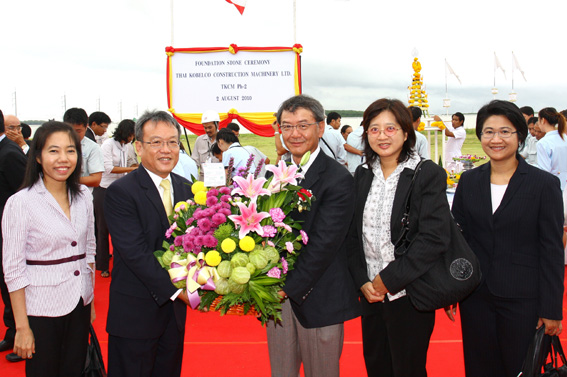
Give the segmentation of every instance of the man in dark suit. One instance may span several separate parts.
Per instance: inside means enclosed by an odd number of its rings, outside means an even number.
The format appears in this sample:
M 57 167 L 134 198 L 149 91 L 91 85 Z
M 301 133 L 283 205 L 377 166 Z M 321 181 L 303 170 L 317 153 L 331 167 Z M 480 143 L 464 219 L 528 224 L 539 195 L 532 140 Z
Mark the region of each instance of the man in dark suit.
M 318 139 L 323 135 L 325 114 L 322 105 L 311 97 L 300 95 L 286 100 L 281 106 L 277 114 L 284 140 L 292 155 L 292 163 L 299 164 L 305 153 L 311 152 L 310 160 L 300 168 L 305 176 L 300 185 L 311 191 L 316 199 L 312 203 L 311 211 L 292 213 L 293 220 L 300 221 L 309 238 L 307 246 L 303 249 L 280 294 L 283 297 L 290 297 L 282 305 L 282 323 L 275 325 L 271 322 L 267 329 L 268 343 L 272 376 L 297 376 L 302 362 L 306 376 L 339 376 L 339 362 L 342 351 L 344 331 L 344 322 L 359 315 L 356 289 L 348 271 L 347 252 L 345 242 L 354 207 L 353 178 L 344 167 L 321 151 Z
M 110 290 L 107 330 L 109 334 L 108 355 L 108 376 L 180 376 L 186 315 L 187 294 L 174 287 L 167 272 L 160 265 L 153 254 L 155 250 L 161 249 L 169 223 L 166 213 L 171 213 L 173 203 L 192 197 L 191 184 L 185 179 L 171 172 L 178 160 L 180 127 L 167 112 L 159 111 L 145 114 L 138 120 L 135 129 L 137 151 L 142 161 L 138 169 L 111 184 L 107 190 L 104 205 L 105 214 L 114 249 L 114 265 Z
M 98 111 L 90 114 L 88 120 L 88 126 L 85 135 L 87 137 L 100 145 L 109 137 L 107 136 L 103 136 L 107 131 L 108 127 L 111 122 L 110 118 L 107 114 L 103 112 Z M 97 141 L 97 135 L 100 138 Z
M 4 117 L 0 110 L 0 220 L 4 209 L 6 202 L 10 196 L 17 192 L 24 179 L 25 169 L 27 160 L 26 156 L 21 148 L 7 137 L 5 128 Z M 14 342 L 15 332 L 15 322 L 10 300 L 9 292 L 5 283 L 2 265 L 2 234 L 0 228 L 0 290 L 4 306 L 3 320 L 7 329 L 3 339 L 0 343 L 0 352 L 12 350 Z M 9 353 L 6 357 L 9 361 L 18 361 L 23 360 L 13 353 Z

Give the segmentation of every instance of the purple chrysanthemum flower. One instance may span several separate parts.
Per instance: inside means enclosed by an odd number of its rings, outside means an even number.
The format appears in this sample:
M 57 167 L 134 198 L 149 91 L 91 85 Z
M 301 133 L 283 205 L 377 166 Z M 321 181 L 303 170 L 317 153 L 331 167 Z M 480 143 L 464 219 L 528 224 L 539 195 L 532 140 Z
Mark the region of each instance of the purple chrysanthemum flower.
M 212 207 L 217 204 L 218 200 L 219 199 L 215 196 L 211 196 L 207 198 L 206 203 L 207 207 Z
M 218 242 L 218 240 L 211 235 L 207 235 L 203 237 L 203 243 L 205 247 L 210 248 L 214 248 L 217 246 Z
M 224 224 L 227 220 L 226 215 L 225 215 L 222 213 L 217 213 L 212 216 L 212 219 L 211 219 L 215 227 L 217 227 L 222 224 Z
M 176 237 L 175 237 L 174 241 L 174 245 L 177 246 L 181 246 L 183 244 L 183 240 L 184 236 L 178 236 Z
M 198 227 L 204 232 L 208 232 L 211 228 L 212 227 L 212 223 L 210 219 L 208 218 L 203 218 L 197 221 L 197 223 Z
M 220 188 L 219 191 L 221 194 L 228 195 L 231 193 L 231 189 L 225 186 L 224 186 Z
M 218 196 L 219 193 L 217 189 L 213 188 L 211 188 L 207 193 L 207 197 L 214 197 Z

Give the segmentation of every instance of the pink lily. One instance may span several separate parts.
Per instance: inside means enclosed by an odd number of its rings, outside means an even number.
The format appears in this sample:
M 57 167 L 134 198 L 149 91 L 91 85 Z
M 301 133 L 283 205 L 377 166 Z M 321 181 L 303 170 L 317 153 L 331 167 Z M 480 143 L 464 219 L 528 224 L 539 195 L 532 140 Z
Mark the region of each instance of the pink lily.
M 242 238 L 247 235 L 250 231 L 254 231 L 261 236 L 263 236 L 263 229 L 260 223 L 264 218 L 270 217 L 269 213 L 263 212 L 258 213 L 256 208 L 256 204 L 253 200 L 248 208 L 246 205 L 240 202 L 234 203 L 240 208 L 241 215 L 232 215 L 228 216 L 230 220 L 232 220 L 236 226 L 240 227 L 239 238 Z
M 288 184 L 297 185 L 297 178 L 304 178 L 303 174 L 297 172 L 297 166 L 294 164 L 287 166 L 284 161 L 280 161 L 277 166 L 275 165 L 270 165 L 266 166 L 266 170 L 273 172 L 273 178 L 268 189 L 274 193 L 280 191 L 282 187 L 286 186 Z
M 231 195 L 237 194 L 242 195 L 251 199 L 254 200 L 261 195 L 271 195 L 271 192 L 268 190 L 263 188 L 264 183 L 266 182 L 266 178 L 262 178 L 254 179 L 254 174 L 250 174 L 245 178 L 236 175 L 233 180 L 237 183 L 238 187 L 232 190 Z

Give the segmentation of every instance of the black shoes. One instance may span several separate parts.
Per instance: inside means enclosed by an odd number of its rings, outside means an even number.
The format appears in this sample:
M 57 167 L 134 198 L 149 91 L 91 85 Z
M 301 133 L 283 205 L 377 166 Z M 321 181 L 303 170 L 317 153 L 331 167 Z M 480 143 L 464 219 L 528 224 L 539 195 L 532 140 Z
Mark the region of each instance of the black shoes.
M 5 340 L 2 340 L 0 343 L 0 352 L 8 351 L 13 349 L 13 342 L 9 342 Z

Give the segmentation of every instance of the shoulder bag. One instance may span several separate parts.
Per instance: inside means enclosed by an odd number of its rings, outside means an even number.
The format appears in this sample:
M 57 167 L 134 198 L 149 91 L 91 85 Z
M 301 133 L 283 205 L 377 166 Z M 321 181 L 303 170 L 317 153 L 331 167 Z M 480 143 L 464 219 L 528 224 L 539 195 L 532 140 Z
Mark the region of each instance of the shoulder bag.
M 541 326 L 536 332 L 533 341 L 528 350 L 521 372 L 518 376 L 525 377 L 567 377 L 567 362 L 558 336 L 553 336 L 545 335 L 545 326 Z M 559 366 L 559 360 L 561 360 L 562 366 Z
M 429 270 L 406 286 L 406 292 L 413 306 L 420 311 L 432 311 L 452 305 L 462 300 L 475 290 L 481 280 L 480 266 L 477 257 L 469 246 L 450 212 L 446 216 L 451 216 L 450 227 L 450 242 L 448 248 L 439 258 Z M 402 232 L 395 245 L 395 252 L 396 258 L 403 258 L 410 248 L 411 242 L 407 238 L 410 226 L 410 203 L 415 181 L 422 166 L 426 160 L 422 160 L 417 166 L 411 182 L 406 202 L 405 211 L 402 221 Z

